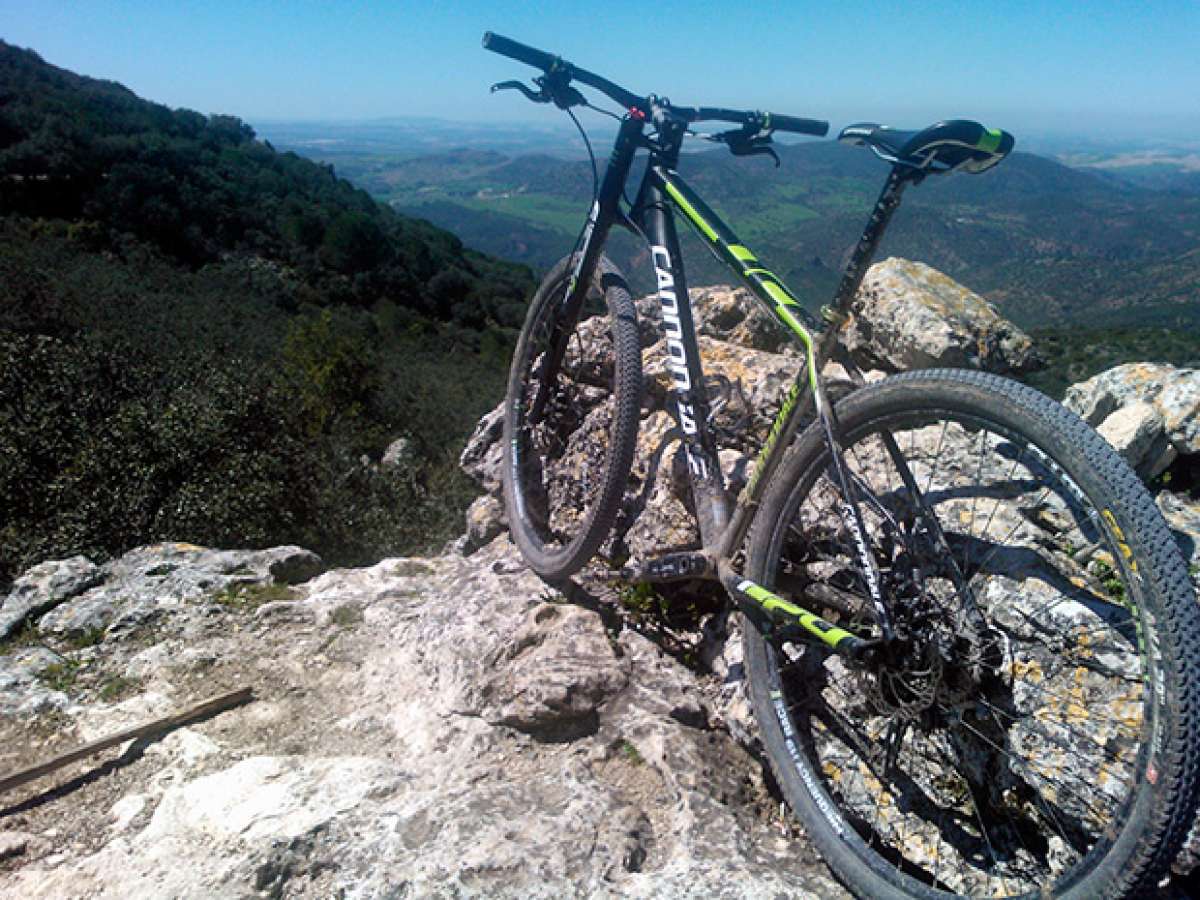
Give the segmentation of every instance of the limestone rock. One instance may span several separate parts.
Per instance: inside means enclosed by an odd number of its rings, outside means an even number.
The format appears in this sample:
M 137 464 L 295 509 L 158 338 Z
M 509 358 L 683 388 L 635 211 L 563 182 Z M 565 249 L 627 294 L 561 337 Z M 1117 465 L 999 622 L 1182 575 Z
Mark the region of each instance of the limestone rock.
M 800 352 L 794 339 L 789 332 L 782 328 L 747 289 L 713 286 L 689 290 L 693 307 L 698 334 L 750 349 L 795 356 Z
M 591 897 L 845 897 L 802 835 L 784 833 L 759 760 L 747 752 L 755 733 L 743 689 L 737 617 L 708 621 L 703 676 L 681 664 L 646 634 L 622 626 L 594 598 L 595 582 L 564 597 L 523 568 L 512 544 L 502 536 L 472 555 L 386 560 L 369 568 L 333 570 L 299 586 L 285 605 L 305 615 L 270 615 L 270 629 L 255 628 L 256 614 L 216 605 L 163 607 L 159 633 L 171 636 L 149 648 L 124 636 L 106 640 L 103 657 L 138 669 L 155 684 L 120 703 L 88 702 L 56 713 L 76 725 L 79 742 L 179 708 L 186 685 L 203 693 L 248 677 L 261 698 L 253 704 L 170 734 L 127 762 L 113 778 L 84 779 L 65 806 L 46 803 L 29 810 L 35 834 L 94 820 L 87 844 L 41 848 L 26 840 L 0 873 L 0 894 L 24 897 L 386 896 Z M 1028 611 L 1047 607 L 1047 599 L 1010 572 L 997 578 L 986 603 L 1014 611 L 1004 624 L 1016 635 L 1029 628 Z M 211 577 L 219 552 L 146 549 L 127 562 L 136 570 L 169 556 L 176 586 Z M 996 508 L 996 527 L 1032 547 L 1047 539 L 1045 529 L 1005 506 Z M 171 622 L 213 608 L 219 627 L 185 637 Z M 973 463 L 970 443 L 944 448 L 948 465 Z M 361 612 L 354 622 L 331 614 L 349 604 Z M 184 660 L 210 659 L 200 679 Z M 1057 764 L 1062 750 L 1047 744 L 1045 756 Z
M 1091 425 L 1097 426 L 1122 407 L 1138 402 L 1152 405 L 1162 420 L 1162 431 L 1179 454 L 1200 453 L 1200 370 L 1178 368 L 1170 365 L 1153 363 L 1130 363 L 1111 368 L 1083 382 L 1070 386 L 1064 398 L 1064 404 Z
M 757 727 L 747 690 L 742 638 L 742 617 L 728 611 L 714 617 L 706 623 L 701 651 L 702 660 L 717 680 L 714 704 L 721 716 L 722 723 L 732 736 L 745 746 L 754 747 L 757 743 Z
M 164 543 L 138 548 L 104 565 L 90 588 L 40 617 L 37 629 L 43 634 L 77 637 L 100 632 L 111 634 L 132 632 L 164 614 L 169 614 L 181 607 L 206 601 L 224 591 L 250 585 L 295 584 L 310 579 L 325 569 L 319 556 L 301 547 L 286 546 L 257 551 L 222 551 L 181 543 Z
M 1200 502 L 1190 499 L 1187 495 L 1161 491 L 1156 498 L 1157 505 L 1175 536 L 1177 542 L 1184 557 L 1188 562 L 1192 578 L 1200 586 Z
M 380 465 L 384 468 L 395 468 L 405 464 L 411 460 L 413 455 L 412 442 L 407 438 L 399 438 L 391 443 L 386 449 L 380 460 Z
M 1167 439 L 1162 418 L 1152 405 L 1138 401 L 1122 407 L 1111 413 L 1096 429 L 1141 476 L 1148 478 L 1153 477 L 1165 470 L 1176 457 L 1176 452 Z
M 81 638 L 92 633 L 103 632 L 117 616 L 117 605 L 123 599 L 108 591 L 96 590 L 61 606 L 41 617 L 38 623 L 38 630 L 42 635 L 51 634 L 77 638 Z M 127 627 L 136 628 L 153 617 L 153 606 L 149 604 L 133 604 L 122 607 L 123 622 Z
M 68 704 L 68 699 L 64 693 L 52 687 L 45 676 L 56 668 L 65 673 L 66 660 L 59 654 L 45 647 L 31 646 L 18 649 L 0 656 L 0 715 L 26 715 L 64 707 Z
M 304 548 L 296 546 L 281 546 L 251 553 L 246 563 L 260 575 L 264 573 L 275 583 L 291 585 L 299 584 L 314 578 L 325 570 L 325 564 L 318 555 Z
M 999 315 L 986 300 L 926 264 L 891 257 L 870 267 L 852 306 L 852 317 L 843 327 L 841 341 L 865 367 L 899 371 L 944 366 L 976 368 L 999 373 L 1021 373 L 1041 365 L 1028 335 Z
M 35 617 L 76 596 L 98 583 L 103 576 L 101 570 L 84 556 L 76 556 L 69 559 L 44 562 L 31 568 L 15 580 L 10 591 L 0 607 L 0 638 L 7 637 L 20 627 L 28 618 Z
M 1133 402 L 1153 402 L 1161 391 L 1163 383 L 1174 372 L 1174 367 L 1155 363 L 1132 363 L 1113 367 L 1083 382 L 1070 386 L 1066 391 L 1063 402 L 1065 406 L 1078 414 L 1088 424 L 1096 426 L 1121 406 Z
M 489 543 L 507 527 L 503 505 L 496 497 L 486 494 L 472 502 L 466 513 L 466 530 L 459 549 L 463 554 L 469 554 Z
M 599 728 L 599 708 L 627 685 L 626 668 L 616 656 L 598 614 L 565 605 L 541 604 L 529 612 L 510 643 L 501 650 L 493 665 L 494 671 L 483 686 L 484 718 L 491 723 L 510 726 L 544 740 L 565 740 L 593 733 Z
M 846 896 L 805 842 L 780 835 L 758 762 L 712 723 L 720 721 L 697 677 L 642 634 L 613 628 L 600 611 L 557 595 L 519 564 L 512 544 L 501 537 L 473 555 L 385 561 L 373 567 L 328 572 L 298 588 L 294 604 L 310 607 L 312 616 L 273 619 L 270 631 L 240 630 L 240 651 L 213 659 L 211 676 L 219 682 L 250 658 L 257 664 L 260 701 L 163 737 L 126 766 L 117 797 L 94 778 L 74 794 L 62 821 L 96 820 L 90 849 L 17 855 L 0 874 L 0 894 L 25 897 L 392 896 L 483 896 L 505 898 L 721 896 L 747 898 Z M 114 705 L 79 710 L 80 740 L 168 710 L 188 671 L 177 664 L 184 650 L 209 654 L 229 638 L 215 635 L 200 639 L 172 638 L 161 646 L 159 688 Z M 329 609 L 349 602 L 362 610 L 361 628 L 335 632 L 341 652 L 333 653 L 320 624 Z M 118 639 L 105 653 L 149 659 L 146 648 Z M 174 576 L 184 581 L 188 564 L 179 558 Z M 55 815 L 49 803 L 37 815 Z
M 35 849 L 44 849 L 47 844 L 46 839 L 40 836 L 20 831 L 7 830 L 0 832 L 0 863 L 8 862 L 24 855 Z
M 481 419 L 465 446 L 460 456 L 460 467 L 485 491 L 498 496 L 501 489 L 501 468 L 502 452 L 501 437 L 503 429 L 503 402 Z
M 396 767 L 379 760 L 356 758 L 322 758 L 250 757 L 221 772 L 202 777 L 165 792 L 147 828 L 138 836 L 138 841 L 146 844 L 187 835 L 219 840 L 230 839 L 247 842 L 296 837 L 324 825 L 340 813 L 358 806 L 367 798 L 384 796 L 398 785 Z
M 657 410 L 642 421 L 624 509 L 615 529 L 616 534 L 609 543 L 622 545 L 628 553 L 636 558 L 659 549 L 680 549 L 698 546 L 699 534 L 688 508 L 690 490 L 677 429 L 671 415 L 664 410 Z

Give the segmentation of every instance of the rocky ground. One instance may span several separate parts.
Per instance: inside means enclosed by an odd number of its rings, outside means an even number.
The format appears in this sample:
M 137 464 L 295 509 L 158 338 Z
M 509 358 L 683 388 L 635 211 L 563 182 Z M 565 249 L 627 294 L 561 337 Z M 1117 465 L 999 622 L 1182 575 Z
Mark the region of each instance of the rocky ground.
M 256 700 L 202 722 L 82 762 L 7 794 L 2 815 L 0 890 L 12 897 L 411 896 L 570 896 L 721 897 L 836 896 L 842 893 L 813 854 L 798 844 L 755 760 L 723 727 L 713 685 L 621 619 L 609 596 L 555 592 L 521 566 L 505 536 L 473 555 L 385 561 L 368 569 L 331 571 L 292 587 L 255 570 L 263 554 L 215 552 L 180 544 L 142 548 L 102 569 L 93 586 L 57 607 L 59 618 L 94 605 L 102 592 L 119 593 L 139 608 L 140 624 L 106 635 L 94 618 L 76 629 L 20 638 L 3 661 L 3 770 L 10 771 L 225 690 L 250 685 Z M 77 562 L 42 566 L 40 584 L 63 583 Z
M 498 417 L 483 420 L 462 461 L 489 492 L 470 511 L 467 534 L 439 557 L 385 560 L 370 568 L 332 571 L 302 548 L 221 552 L 179 543 L 140 548 L 101 566 L 81 557 L 44 563 L 18 579 L 0 605 L 0 775 L 237 687 L 253 688 L 253 702 L 100 754 L 8 791 L 0 801 L 0 895 L 15 897 L 845 897 L 782 806 L 760 756 L 740 683 L 740 651 L 715 594 L 693 593 L 685 607 L 663 612 L 656 597 L 618 583 L 601 563 L 567 586 L 550 587 L 526 570 L 506 536 L 497 499 Z M 862 364 L 885 369 L 949 362 L 1017 372 L 1035 363 L 1030 342 L 979 300 L 926 268 L 892 259 L 875 268 L 866 288 L 889 302 L 860 305 L 852 325 Z M 1068 401 L 1159 487 L 1200 449 L 1200 374 L 1140 368 L 1107 373 L 1074 389 Z M 705 288 L 695 296 L 706 356 L 729 386 L 721 412 L 728 470 L 745 474 L 745 437 L 770 421 L 771 399 L 796 365 L 740 293 Z M 647 399 L 635 479 L 646 501 L 606 552 L 637 552 L 670 534 L 687 543 L 686 503 L 661 447 L 671 442 L 658 332 L 645 327 Z M 1157 499 L 1200 580 L 1200 506 L 1177 474 Z M 1164 896 L 1186 896 L 1178 880 Z

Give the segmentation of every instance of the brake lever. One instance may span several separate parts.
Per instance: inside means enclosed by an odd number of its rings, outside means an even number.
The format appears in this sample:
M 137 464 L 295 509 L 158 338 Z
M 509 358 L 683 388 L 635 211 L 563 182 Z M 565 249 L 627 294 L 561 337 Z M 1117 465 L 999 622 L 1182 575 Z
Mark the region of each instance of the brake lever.
M 771 142 L 770 137 L 760 139 L 756 138 L 745 142 L 730 142 L 729 146 L 732 153 L 737 156 L 762 155 L 769 155 L 773 160 L 776 168 L 780 167 L 781 161 L 775 150 L 769 146 Z
M 726 144 L 734 156 L 769 155 L 774 161 L 775 167 L 780 167 L 781 163 L 780 158 L 770 145 L 772 141 L 771 132 L 754 131 L 750 132 L 743 129 L 737 129 L 712 135 L 709 139 Z
M 534 80 L 542 88 L 542 95 L 561 109 L 567 109 L 573 106 L 581 106 L 586 105 L 586 100 L 582 94 L 570 84 L 570 77 L 564 71 L 552 71 Z
M 497 83 L 492 85 L 490 90 L 492 94 L 501 90 L 517 89 L 522 93 L 531 101 L 537 103 L 549 103 L 551 98 L 543 91 L 536 93 L 523 83 L 515 80 Z

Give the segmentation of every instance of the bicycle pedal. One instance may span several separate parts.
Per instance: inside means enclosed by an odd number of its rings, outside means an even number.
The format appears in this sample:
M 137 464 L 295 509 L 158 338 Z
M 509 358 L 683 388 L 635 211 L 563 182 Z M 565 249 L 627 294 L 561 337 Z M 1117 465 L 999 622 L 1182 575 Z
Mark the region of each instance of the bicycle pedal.
M 634 561 L 621 569 L 620 576 L 624 582 L 662 582 L 706 577 L 713 569 L 711 557 L 705 551 L 685 551 L 667 554 L 644 561 Z

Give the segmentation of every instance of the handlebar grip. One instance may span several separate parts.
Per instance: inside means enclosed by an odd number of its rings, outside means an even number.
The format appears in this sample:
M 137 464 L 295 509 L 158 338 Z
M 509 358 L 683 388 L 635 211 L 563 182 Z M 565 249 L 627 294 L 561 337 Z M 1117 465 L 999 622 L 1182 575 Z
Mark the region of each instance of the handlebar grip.
M 777 131 L 805 134 L 821 137 L 825 136 L 829 130 L 829 123 L 824 121 L 771 113 L 767 125 L 768 127 Z
M 559 58 L 553 55 L 494 33 L 488 30 L 482 37 L 482 46 L 486 49 L 511 58 L 544 71 L 549 71 Z

